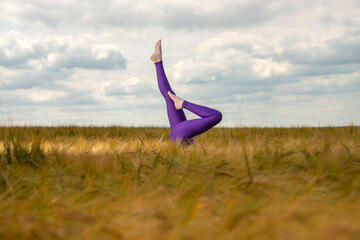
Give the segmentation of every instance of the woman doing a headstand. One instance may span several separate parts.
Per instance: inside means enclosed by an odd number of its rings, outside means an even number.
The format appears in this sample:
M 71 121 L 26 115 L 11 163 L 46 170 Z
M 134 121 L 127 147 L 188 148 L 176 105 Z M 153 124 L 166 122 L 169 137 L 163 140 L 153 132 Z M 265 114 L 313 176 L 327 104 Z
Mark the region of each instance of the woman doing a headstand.
M 155 64 L 158 84 L 160 91 L 166 102 L 167 112 L 171 128 L 170 137 L 173 142 L 179 142 L 189 144 L 194 142 L 192 138 L 208 130 L 220 122 L 222 118 L 222 114 L 217 110 L 207 107 L 195 104 L 182 99 L 175 95 L 174 91 L 171 88 L 164 71 L 162 58 L 161 43 L 161 39 L 156 43 L 154 52 L 150 58 Z M 187 120 L 183 110 L 183 108 L 188 110 L 201 117 L 198 119 Z

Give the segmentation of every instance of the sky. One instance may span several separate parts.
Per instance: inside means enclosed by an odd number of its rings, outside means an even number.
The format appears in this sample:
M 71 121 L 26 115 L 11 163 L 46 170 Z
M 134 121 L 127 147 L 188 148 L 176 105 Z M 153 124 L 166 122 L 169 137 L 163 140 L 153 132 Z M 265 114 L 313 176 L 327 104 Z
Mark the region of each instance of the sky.
M 305 0 L 301 1 L 281 0 L 190 0 L 92 0 L 82 1 L 26 0 L 1 0 L 0 5 L 0 125 L 80 125 L 169 126 L 165 103 L 158 89 L 154 64 L 149 59 L 157 40 L 162 39 L 163 59 L 165 71 L 172 87 L 177 95 L 189 101 L 217 109 L 224 115 L 219 127 L 257 126 L 262 127 L 327 126 L 360 125 L 360 0 Z M 185 110 L 186 116 L 190 119 L 198 117 Z

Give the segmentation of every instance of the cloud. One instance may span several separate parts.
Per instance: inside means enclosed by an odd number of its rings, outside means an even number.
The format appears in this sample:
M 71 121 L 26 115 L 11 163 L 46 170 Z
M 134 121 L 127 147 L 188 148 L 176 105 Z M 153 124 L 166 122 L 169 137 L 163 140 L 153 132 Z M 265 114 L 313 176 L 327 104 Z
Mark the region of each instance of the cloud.
M 133 27 L 142 28 L 157 26 L 161 26 L 168 29 L 195 29 L 212 28 L 235 27 L 247 27 L 262 24 L 282 14 L 287 5 L 280 1 L 270 2 L 262 0 L 250 1 L 236 1 L 236 0 L 220 2 L 206 0 L 194 2 L 192 1 L 168 1 L 164 0 L 154 1 L 124 1 L 126 0 L 118 1 L 79 1 L 75 3 L 72 1 L 51 2 L 47 1 L 28 1 L 25 5 L 20 1 L 17 0 L 13 1 L 5 1 L 0 5 L 2 14 L 15 24 L 22 24 L 25 22 L 29 22 L 43 26 L 55 28 L 70 24 L 100 28 L 107 26 L 133 28 Z
M 357 1 L 348 1 L 344 4 L 335 0 L 329 1 L 319 0 L 315 1 L 307 0 L 295 2 L 277 0 L 273 1 L 259 0 L 233 0 L 219 1 L 207 0 L 193 1 L 175 0 L 171 1 L 165 0 L 150 1 L 140 0 L 125 0 L 117 1 L 113 0 L 95 1 L 80 0 L 75 2 L 70 0 L 56 1 L 48 1 L 28 0 L 25 5 L 21 0 L 5 0 L 0 3 L 0 13 L 4 22 L 14 26 L 19 26 L 30 23 L 33 27 L 59 29 L 65 27 L 69 29 L 105 29 L 109 27 L 132 29 L 136 28 L 140 29 L 158 27 L 163 27 L 170 31 L 177 30 L 201 31 L 205 29 L 245 29 L 262 26 L 269 25 L 274 21 L 279 20 L 285 24 L 300 24 L 307 21 L 315 21 L 321 25 L 331 24 L 336 25 L 340 24 L 355 25 L 359 22 L 354 18 L 348 18 L 347 13 L 356 16 L 358 5 Z M 331 7 L 337 11 L 327 10 Z
M 40 37 L 32 37 L 19 33 L 13 34 L 9 34 L 3 34 L 0 49 L 0 65 L 10 67 L 19 67 L 21 68 L 28 67 L 40 69 L 49 68 L 54 70 L 63 68 L 68 69 L 78 68 L 91 69 L 103 69 L 126 68 L 126 60 L 123 56 L 119 47 L 111 43 L 97 44 L 92 43 L 88 36 L 75 38 L 70 36 L 49 35 L 45 40 Z
M 3 40 L 5 39 L 1 39 L 3 43 L 0 47 L 0 65 L 3 66 L 7 66 L 7 67 L 19 65 L 27 63 L 29 60 L 38 58 L 42 55 L 41 54 L 36 47 L 36 46 L 33 48 L 29 48 L 19 45 L 20 44 L 13 39 L 6 41 Z
M 307 42 L 307 37 L 308 32 L 301 32 L 300 30 L 295 38 L 291 32 L 287 33 L 285 28 L 281 32 L 277 31 L 268 30 L 264 27 L 263 31 L 253 30 L 234 32 L 225 32 L 209 39 L 200 45 L 189 59 L 179 61 L 175 66 L 173 71 L 173 75 L 176 80 L 185 83 L 195 83 L 213 81 L 221 82 L 225 80 L 232 80 L 239 82 L 247 82 L 251 81 L 256 84 L 256 82 L 262 83 L 270 80 L 275 85 L 284 81 L 299 81 L 300 77 L 339 74 L 356 72 L 360 63 L 360 58 L 358 53 L 360 50 L 360 32 L 357 34 L 350 33 L 339 36 L 333 36 L 320 40 L 315 43 L 310 42 L 304 45 L 304 38 Z
M 278 62 L 274 62 L 271 57 L 268 59 L 256 59 L 254 64 L 252 68 L 254 72 L 258 74 L 263 77 L 267 77 L 284 75 L 288 75 L 289 74 L 291 70 L 290 71 L 291 66 L 288 61 Z
M 84 35 L 75 37 L 58 35 L 48 35 L 44 37 L 38 36 L 31 36 L 17 32 L 12 31 L 7 33 L 0 33 L 0 69 L 2 69 L 0 76 L 0 87 L 3 89 L 25 89 L 39 87 L 50 89 L 59 88 L 63 87 L 58 81 L 69 80 L 73 74 L 76 74 L 77 69 L 100 70 L 118 70 L 125 69 L 127 61 L 124 56 L 120 47 L 112 43 L 96 43 L 93 36 Z
M 55 71 L 57 72 L 47 70 L 39 69 L 6 69 L 2 68 L 2 72 L 0 75 L 0 88 L 4 90 L 23 89 L 28 89 L 36 87 L 40 87 L 50 89 L 58 88 L 61 86 L 57 82 L 60 80 L 68 79 L 72 74 L 72 72 L 66 71 Z
M 353 106 L 346 110 L 341 110 L 340 103 L 344 97 L 356 98 L 360 97 L 359 80 L 360 59 L 357 53 L 360 46 L 359 32 L 351 27 L 347 28 L 335 29 L 333 34 L 328 34 L 329 29 L 325 28 L 316 33 L 312 33 L 312 26 L 295 30 L 287 27 L 277 28 L 264 26 L 252 29 L 233 31 L 224 31 L 201 42 L 185 60 L 179 60 L 172 69 L 171 73 L 180 93 L 203 104 L 218 104 L 224 115 L 232 114 L 230 107 L 221 109 L 228 104 L 241 106 L 243 114 L 242 118 L 244 124 L 268 125 L 295 124 L 300 122 L 305 125 L 312 123 L 316 125 L 319 121 L 323 124 L 347 124 L 351 121 L 340 116 L 335 120 L 330 112 L 331 106 L 324 106 L 329 103 L 325 98 L 333 98 L 332 103 L 338 101 L 333 108 L 333 112 L 342 112 L 353 121 L 356 114 L 351 114 L 351 108 L 354 112 L 360 101 L 354 101 Z M 286 116 L 287 112 L 291 112 L 292 116 Z
M 129 95 L 136 95 L 145 94 L 149 92 L 151 86 L 148 84 L 135 77 L 130 78 L 123 81 L 119 81 L 109 82 L 107 86 L 104 89 L 106 96 L 117 96 L 122 95 L 120 96 Z
M 191 101 L 217 108 L 223 112 L 223 125 L 232 126 L 237 123 L 231 117 L 239 110 L 243 124 L 271 125 L 312 124 L 347 124 L 352 120 L 360 119 L 356 109 L 360 108 L 359 101 L 360 35 L 358 14 L 360 7 L 358 1 L 315 0 L 295 1 L 235 0 L 215 1 L 211 0 L 191 1 L 179 0 L 169 1 L 165 0 L 149 1 L 140 0 L 70 1 L 46 1 L 30 0 L 25 2 L 4 0 L 0 2 L 0 115 L 5 116 L 12 112 L 20 112 L 30 121 L 59 123 L 65 121 L 106 123 L 168 124 L 163 100 L 157 88 L 155 69 L 149 59 L 154 44 L 159 38 L 163 39 L 165 70 L 172 87 L 177 94 Z

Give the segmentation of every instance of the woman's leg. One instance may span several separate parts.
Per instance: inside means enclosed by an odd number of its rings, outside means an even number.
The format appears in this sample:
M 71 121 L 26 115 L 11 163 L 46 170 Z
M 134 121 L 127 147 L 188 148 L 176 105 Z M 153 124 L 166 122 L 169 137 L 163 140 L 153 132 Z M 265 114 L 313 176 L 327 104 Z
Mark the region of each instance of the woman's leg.
M 164 98 L 166 102 L 167 111 L 168 117 L 170 124 L 171 129 L 178 124 L 186 120 L 186 117 L 182 109 L 178 110 L 175 108 L 173 100 L 169 97 L 168 92 L 169 91 L 173 94 L 175 94 L 172 90 L 169 83 L 164 70 L 162 61 L 158 61 L 160 62 L 155 62 L 158 84 L 160 91 Z
M 183 121 L 179 123 L 171 129 L 170 137 L 174 142 L 179 140 L 183 142 L 188 142 L 191 138 L 204 132 L 210 129 L 221 121 L 222 117 L 221 112 L 211 108 L 204 106 L 198 105 L 187 101 L 183 101 L 182 107 L 188 110 L 201 117 L 200 119 L 196 119 Z
M 161 93 L 166 101 L 167 111 L 171 129 L 170 137 L 174 142 L 178 140 L 187 143 L 192 143 L 193 141 L 192 137 L 204 132 L 211 128 L 221 121 L 222 115 L 219 111 L 203 106 L 191 103 L 174 96 L 175 94 L 172 90 L 168 81 L 163 67 L 161 47 L 161 39 L 156 43 L 154 52 L 150 58 L 155 64 L 157 76 L 158 84 Z M 201 117 L 201 119 L 187 120 L 182 108 L 185 108 Z

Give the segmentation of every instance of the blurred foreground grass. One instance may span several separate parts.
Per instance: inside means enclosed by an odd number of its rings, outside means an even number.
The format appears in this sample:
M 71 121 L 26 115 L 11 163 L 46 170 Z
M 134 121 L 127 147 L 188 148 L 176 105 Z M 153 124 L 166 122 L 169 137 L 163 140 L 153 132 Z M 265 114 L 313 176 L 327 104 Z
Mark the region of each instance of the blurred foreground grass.
M 305 239 L 359 239 L 360 233 L 360 127 L 296 128 L 216 128 L 195 138 L 196 145 L 182 147 L 172 144 L 169 139 L 169 128 L 64 127 L 0 127 L 0 239 Z

